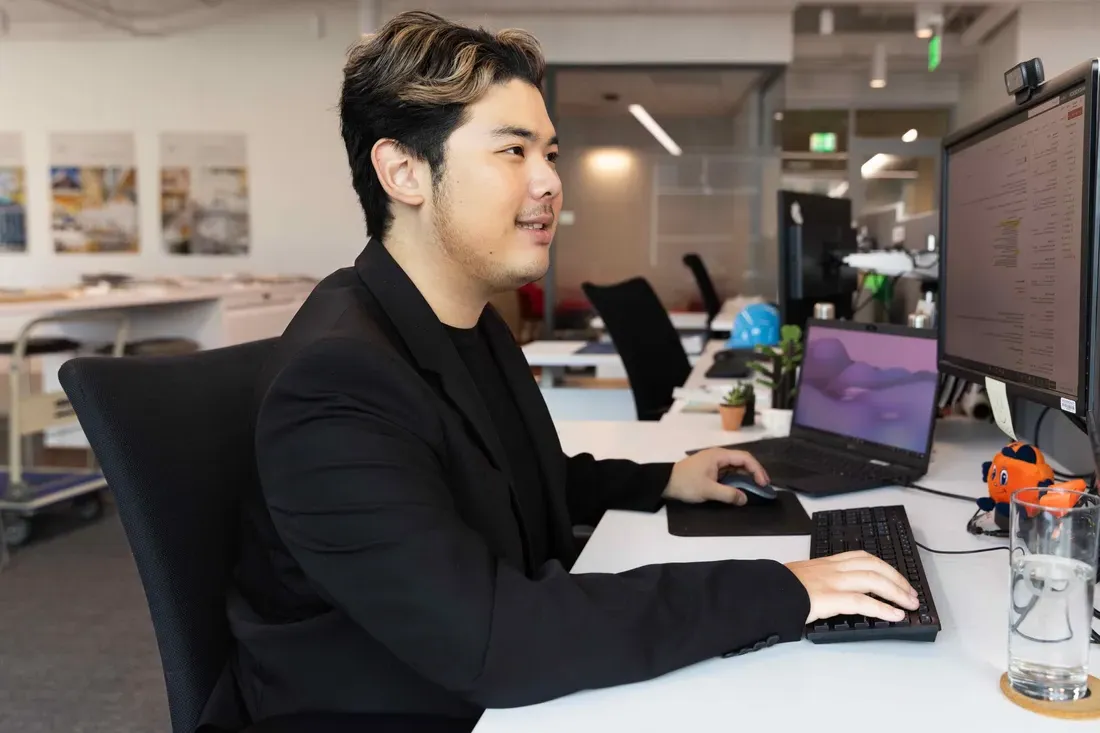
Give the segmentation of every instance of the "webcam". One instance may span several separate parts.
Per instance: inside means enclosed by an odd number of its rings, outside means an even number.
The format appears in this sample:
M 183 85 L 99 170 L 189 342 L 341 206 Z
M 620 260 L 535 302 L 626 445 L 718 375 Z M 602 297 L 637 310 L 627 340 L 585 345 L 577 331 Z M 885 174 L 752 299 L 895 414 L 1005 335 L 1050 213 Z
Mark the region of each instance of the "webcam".
M 1038 58 L 1034 58 L 1028 61 L 1021 62 L 1004 73 L 1004 78 L 1006 91 L 1009 95 L 1014 97 L 1017 104 L 1023 104 L 1030 100 L 1034 93 L 1041 87 L 1045 80 L 1045 76 L 1042 61 Z

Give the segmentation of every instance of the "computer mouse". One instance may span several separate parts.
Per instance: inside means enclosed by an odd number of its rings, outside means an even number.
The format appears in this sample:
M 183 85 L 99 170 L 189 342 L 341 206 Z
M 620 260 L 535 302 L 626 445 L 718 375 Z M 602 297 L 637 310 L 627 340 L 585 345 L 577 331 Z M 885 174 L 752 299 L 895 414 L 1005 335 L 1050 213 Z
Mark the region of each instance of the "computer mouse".
M 728 486 L 739 489 L 745 493 L 747 498 L 751 501 L 755 498 L 767 501 L 775 500 L 778 495 L 777 490 L 771 485 L 760 486 L 751 476 L 736 472 L 729 472 L 719 478 L 719 483 Z

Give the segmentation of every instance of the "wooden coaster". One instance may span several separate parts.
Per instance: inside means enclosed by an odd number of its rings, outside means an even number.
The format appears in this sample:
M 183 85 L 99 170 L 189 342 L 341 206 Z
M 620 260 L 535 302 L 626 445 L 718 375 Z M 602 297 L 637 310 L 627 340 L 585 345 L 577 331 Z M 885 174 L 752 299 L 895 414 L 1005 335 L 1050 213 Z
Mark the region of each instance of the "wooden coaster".
M 1000 678 L 1000 687 L 1003 694 L 1011 701 L 1019 706 L 1036 713 L 1050 717 L 1071 720 L 1081 720 L 1100 719 L 1100 679 L 1090 675 L 1088 679 L 1088 686 L 1091 694 L 1087 697 L 1076 701 L 1060 702 L 1045 701 L 1032 698 L 1022 694 L 1011 687 L 1007 673 Z

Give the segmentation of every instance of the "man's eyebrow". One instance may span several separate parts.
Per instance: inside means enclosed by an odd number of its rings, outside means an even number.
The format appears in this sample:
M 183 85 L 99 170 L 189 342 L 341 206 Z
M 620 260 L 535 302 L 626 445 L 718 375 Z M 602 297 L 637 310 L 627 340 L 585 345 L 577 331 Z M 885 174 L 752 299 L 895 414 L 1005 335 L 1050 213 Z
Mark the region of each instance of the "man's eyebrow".
M 538 134 L 528 128 L 512 125 L 505 125 L 496 128 L 491 132 L 492 137 L 501 138 L 517 137 L 532 142 L 538 142 L 540 138 Z M 549 145 L 558 145 L 558 136 L 555 135 L 549 139 Z

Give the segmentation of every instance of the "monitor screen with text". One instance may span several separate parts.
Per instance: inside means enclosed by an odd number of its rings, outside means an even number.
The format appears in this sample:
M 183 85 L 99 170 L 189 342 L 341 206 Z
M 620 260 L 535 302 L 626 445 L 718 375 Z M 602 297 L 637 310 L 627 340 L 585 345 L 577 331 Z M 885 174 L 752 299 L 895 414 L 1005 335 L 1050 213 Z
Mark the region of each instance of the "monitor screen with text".
M 1027 109 L 948 149 L 944 220 L 945 252 L 945 301 L 942 315 L 944 356 L 960 365 L 999 379 L 1068 398 L 1078 395 L 1081 381 L 1081 322 L 1085 164 L 1085 83 Z

